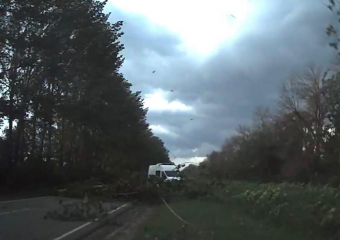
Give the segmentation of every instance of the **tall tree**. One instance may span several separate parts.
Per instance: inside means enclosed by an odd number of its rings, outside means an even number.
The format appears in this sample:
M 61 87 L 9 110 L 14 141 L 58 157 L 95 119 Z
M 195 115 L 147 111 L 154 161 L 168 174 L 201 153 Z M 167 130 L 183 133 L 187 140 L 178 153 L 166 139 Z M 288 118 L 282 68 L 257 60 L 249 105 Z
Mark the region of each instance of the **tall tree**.
M 46 175 L 70 169 L 87 169 L 78 177 L 100 176 L 113 166 L 138 170 L 144 169 L 148 164 L 157 160 L 168 161 L 167 151 L 161 141 L 153 136 L 146 121 L 146 112 L 139 92 L 134 93 L 130 90 L 131 84 L 118 72 L 124 59 L 120 53 L 124 46 L 118 41 L 122 34 L 122 22 L 117 22 L 112 24 L 108 22 L 109 14 L 102 13 L 107 1 L 83 0 L 2 0 L 0 4 L 0 97 L 1 117 L 8 125 L 4 142 L 7 156 L 0 156 L 8 172 L 27 165 L 47 167 Z
M 294 114 L 304 125 L 306 133 L 310 134 L 313 140 L 313 144 L 310 146 L 315 155 L 312 160 L 313 167 L 316 169 L 322 156 L 322 149 L 325 131 L 325 119 L 326 115 L 325 102 L 322 92 L 323 84 L 328 71 L 324 72 L 315 68 L 311 68 L 303 74 L 289 79 L 288 83 L 284 87 L 281 96 L 281 105 L 285 110 Z

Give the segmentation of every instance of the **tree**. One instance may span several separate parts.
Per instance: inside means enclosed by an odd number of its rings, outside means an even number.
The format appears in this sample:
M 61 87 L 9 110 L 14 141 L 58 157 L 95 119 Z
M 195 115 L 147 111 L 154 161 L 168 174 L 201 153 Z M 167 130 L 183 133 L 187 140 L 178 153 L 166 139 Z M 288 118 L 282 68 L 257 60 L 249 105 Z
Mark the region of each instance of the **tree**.
M 340 166 L 340 107 L 340 77 L 339 73 L 335 73 L 334 75 L 325 81 L 324 91 L 323 92 L 325 100 L 326 108 L 327 111 L 326 114 L 328 122 L 326 126 L 326 131 L 327 151 L 326 151 L 328 158 L 334 159 L 336 163 L 336 168 L 332 168 L 337 170 Z
M 329 45 L 338 51 L 339 49 L 339 42 L 340 40 L 339 35 L 339 31 L 337 27 L 332 24 L 331 24 L 327 27 L 326 32 L 326 34 L 332 38 L 331 42 Z M 335 14 L 338 21 L 339 23 L 340 21 L 340 13 L 339 4 L 337 1 L 333 0 L 328 0 L 328 3 L 327 8 Z
M 281 107 L 288 112 L 293 113 L 297 118 L 297 119 L 303 123 L 306 133 L 310 134 L 313 142 L 310 146 L 311 151 L 316 153 L 312 159 L 312 167 L 316 170 L 323 153 L 323 149 L 322 149 L 325 132 L 325 119 L 326 115 L 325 102 L 323 95 L 323 83 L 327 74 L 327 73 L 312 67 L 302 75 L 298 75 L 290 79 L 283 89 L 281 96 Z
M 46 166 L 45 179 L 59 173 L 73 180 L 96 176 L 100 177 L 106 174 L 111 174 L 113 168 L 121 168 L 117 173 L 123 169 L 135 171 L 145 169 L 147 164 L 161 161 L 169 161 L 166 148 L 161 140 L 153 136 L 146 121 L 146 112 L 140 92 L 134 93 L 130 90 L 131 84 L 118 72 L 124 59 L 120 53 L 124 47 L 118 40 L 123 34 L 121 30 L 123 23 L 119 21 L 112 24 L 108 22 L 109 14 L 102 13 L 106 2 L 91 0 L 57 0 L 5 0 L 0 2 L 0 108 L 0 118 L 9 125 L 3 142 L 6 146 L 0 161 L 11 174 L 28 165 L 33 168 L 29 171 L 23 171 L 28 175 L 20 178 L 30 178 L 34 167 Z

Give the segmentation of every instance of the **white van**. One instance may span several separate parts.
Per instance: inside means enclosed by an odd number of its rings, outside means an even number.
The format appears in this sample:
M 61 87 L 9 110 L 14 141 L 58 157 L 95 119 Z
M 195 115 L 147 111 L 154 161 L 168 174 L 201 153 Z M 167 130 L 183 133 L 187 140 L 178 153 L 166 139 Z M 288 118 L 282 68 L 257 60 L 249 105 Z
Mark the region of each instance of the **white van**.
M 164 180 L 165 181 L 180 180 L 179 172 L 177 166 L 171 163 L 159 163 L 155 165 L 150 165 L 149 168 L 148 173 L 148 177 L 153 176 L 155 176 L 163 178 Z

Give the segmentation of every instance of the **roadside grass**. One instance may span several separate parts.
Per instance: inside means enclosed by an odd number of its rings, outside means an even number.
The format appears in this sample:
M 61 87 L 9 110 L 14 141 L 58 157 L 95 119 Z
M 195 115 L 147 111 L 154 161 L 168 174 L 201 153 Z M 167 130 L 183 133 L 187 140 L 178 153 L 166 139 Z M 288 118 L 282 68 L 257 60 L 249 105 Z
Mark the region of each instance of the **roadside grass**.
M 187 183 L 183 191 L 177 194 L 183 196 L 170 203 L 171 207 L 182 217 L 195 226 L 187 226 L 179 221 L 164 205 L 157 206 L 155 215 L 146 222 L 145 226 L 136 239 L 156 239 L 160 240 L 171 239 L 253 239 L 269 239 L 273 240 L 288 239 L 332 240 L 340 239 L 340 189 L 323 186 L 284 183 L 278 184 L 263 184 L 232 181 L 223 183 L 214 181 L 204 182 Z
M 340 190 L 337 188 L 333 188 L 325 186 L 316 186 L 301 184 L 290 184 L 286 183 L 276 184 L 258 184 L 238 182 L 230 182 L 224 190 L 227 194 L 223 197 L 226 201 L 242 210 L 252 217 L 264 219 L 278 226 L 286 226 L 289 231 L 303 234 L 309 239 L 340 239 Z
M 192 225 L 185 225 L 178 219 L 163 205 L 157 207 L 153 216 L 148 219 L 138 234 L 136 235 L 135 240 L 146 239 L 171 240 L 175 239 L 180 240 L 209 240 L 224 240 L 228 239 L 237 240 L 262 240 L 266 239 L 277 240 L 301 240 L 306 238 L 299 234 L 294 234 L 284 228 L 269 224 L 265 221 L 253 218 L 241 211 L 235 206 L 218 202 L 199 200 L 191 200 L 189 201 L 177 202 L 170 205 L 173 210 Z

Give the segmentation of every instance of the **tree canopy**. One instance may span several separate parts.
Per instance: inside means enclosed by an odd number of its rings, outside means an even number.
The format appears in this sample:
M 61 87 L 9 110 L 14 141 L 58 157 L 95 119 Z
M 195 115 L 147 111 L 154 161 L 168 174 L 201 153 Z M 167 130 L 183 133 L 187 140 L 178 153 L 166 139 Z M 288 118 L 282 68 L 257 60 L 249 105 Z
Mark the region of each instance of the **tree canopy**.
M 131 92 L 131 85 L 119 71 L 124 59 L 120 52 L 125 48 L 119 40 L 123 34 L 122 30 L 123 22 L 109 23 L 109 14 L 102 13 L 107 1 L 85 0 L 2 0 L 0 6 L 0 118 L 4 133 L 0 141 L 0 171 L 2 183 L 18 185 L 30 182 L 52 181 L 68 181 L 82 179 L 94 176 L 101 177 L 114 177 L 126 171 L 144 171 L 148 165 L 152 163 L 169 161 L 168 152 L 160 139 L 153 135 L 146 121 L 146 112 L 140 92 Z
M 325 183 L 330 181 L 340 185 L 338 174 L 340 167 L 340 130 L 339 126 L 340 112 L 340 78 L 338 72 L 332 73 L 311 67 L 302 74 L 289 78 L 283 87 L 277 109 L 259 108 L 255 113 L 255 119 L 252 126 L 241 126 L 236 135 L 232 136 L 225 141 L 220 151 L 211 153 L 204 164 L 209 170 L 210 174 L 214 176 L 261 181 L 292 181 L 307 182 L 312 181 Z

